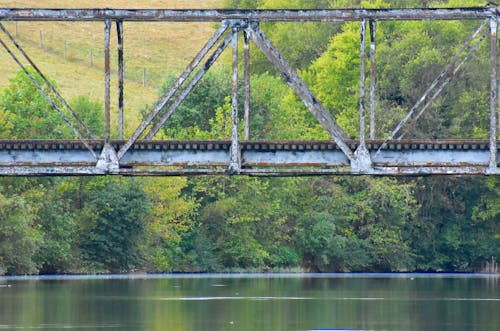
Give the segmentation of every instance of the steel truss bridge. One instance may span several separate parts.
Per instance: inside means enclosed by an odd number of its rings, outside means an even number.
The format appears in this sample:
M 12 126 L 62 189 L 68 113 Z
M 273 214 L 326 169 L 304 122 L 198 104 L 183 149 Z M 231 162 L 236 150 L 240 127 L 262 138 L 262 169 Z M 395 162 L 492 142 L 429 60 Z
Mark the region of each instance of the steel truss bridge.
M 499 175 L 499 145 L 498 141 L 500 109 L 498 33 L 500 14 L 496 8 L 475 8 L 433 9 L 355 9 L 333 10 L 195 10 L 107 9 L 60 9 L 0 8 L 0 44 L 27 75 L 76 135 L 74 140 L 0 140 L 0 176 L 67 175 L 245 175 L 278 176 L 350 174 L 391 175 L 421 175 L 440 174 L 463 175 Z M 477 20 L 482 22 L 451 61 L 427 88 L 422 96 L 387 137 L 375 137 L 375 131 L 377 22 L 396 20 Z M 261 22 L 302 22 L 307 21 L 336 22 L 358 21 L 360 25 L 360 45 L 359 138 L 351 141 L 344 131 L 259 27 Z M 104 138 L 98 140 L 39 69 L 31 58 L 4 26 L 1 21 L 102 21 L 104 26 L 104 101 L 105 123 Z M 123 110 L 124 72 L 123 47 L 123 24 L 128 21 L 144 22 L 220 22 L 218 28 L 169 89 L 158 101 L 129 138 L 124 136 Z M 489 140 L 404 140 L 405 133 L 429 107 L 484 39 L 489 42 L 490 81 L 489 105 Z M 329 141 L 253 141 L 249 139 L 251 110 L 250 99 L 250 41 L 254 44 L 265 56 L 331 137 Z M 227 47 L 232 49 L 231 139 L 227 141 L 184 141 L 157 140 L 153 138 Z M 113 24 L 117 32 L 118 137 L 111 137 L 111 94 L 110 36 Z M 239 37 L 243 33 L 243 123 L 239 123 L 238 111 Z M 32 66 L 44 81 L 40 84 L 27 69 L 27 65 Z M 243 137 L 238 136 L 239 125 L 244 127 Z M 370 51 L 365 51 L 368 43 Z

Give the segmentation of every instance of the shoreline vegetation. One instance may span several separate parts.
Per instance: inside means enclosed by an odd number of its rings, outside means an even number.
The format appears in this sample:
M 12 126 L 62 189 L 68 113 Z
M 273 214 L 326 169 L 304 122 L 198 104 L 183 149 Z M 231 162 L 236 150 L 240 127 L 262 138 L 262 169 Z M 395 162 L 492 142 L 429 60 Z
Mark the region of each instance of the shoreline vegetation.
M 135 272 L 164 273 L 247 271 L 269 272 L 291 270 L 301 272 L 497 272 L 500 255 L 500 176 L 437 176 L 404 178 L 332 177 L 299 178 L 201 177 L 145 178 L 91 177 L 0 178 L 0 275 L 43 274 L 107 274 Z M 377 27 L 377 80 L 376 137 L 386 137 L 482 22 L 472 21 L 411 21 L 407 22 L 381 22 Z M 359 22 L 342 23 L 262 23 L 263 30 L 350 137 L 358 136 L 359 52 Z M 202 25 L 163 26 L 147 25 L 148 29 L 130 25 L 124 49 L 129 66 L 145 66 L 147 71 L 158 73 L 155 84 L 126 83 L 126 135 L 131 132 L 174 81 L 177 74 L 209 37 L 216 25 Z M 489 130 L 489 44 L 483 41 L 455 78 L 413 127 L 408 128 L 408 139 L 487 139 Z M 330 138 L 267 61 L 252 45 L 252 86 L 250 139 L 317 140 Z M 230 53 L 226 53 L 200 82 L 158 134 L 157 139 L 228 139 L 231 135 L 231 88 Z M 11 60 L 0 51 L 0 71 L 7 74 L 0 83 L 0 139 L 71 139 L 73 134 L 23 73 L 15 71 Z M 20 40 L 34 59 L 61 90 L 74 110 L 99 138 L 103 135 L 102 73 L 99 66 L 91 67 L 40 49 L 26 34 L 38 35 L 38 26 L 20 25 Z M 223 0 L 202 4 L 207 7 L 271 9 L 292 5 L 297 8 L 396 7 L 437 7 L 484 6 L 484 2 L 469 0 L 426 1 L 340 0 L 256 0 Z M 47 49 L 51 44 L 49 29 L 55 36 L 63 32 L 72 46 L 84 50 L 102 44 L 102 26 L 43 24 Z M 149 2 L 156 8 L 177 6 L 187 8 L 200 2 L 192 0 L 160 1 Z M 140 1 L 113 0 L 108 6 L 144 6 Z M 2 1 L 4 6 L 35 6 L 35 1 Z M 44 6 L 55 6 L 59 1 L 44 1 Z M 81 6 L 95 6 L 96 2 L 87 0 Z

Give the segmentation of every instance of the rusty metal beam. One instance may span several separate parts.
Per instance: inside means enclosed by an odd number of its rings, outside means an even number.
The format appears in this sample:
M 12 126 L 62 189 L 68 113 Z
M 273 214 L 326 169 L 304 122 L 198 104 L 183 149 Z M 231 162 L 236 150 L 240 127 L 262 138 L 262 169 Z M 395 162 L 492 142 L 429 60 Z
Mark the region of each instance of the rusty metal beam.
M 105 128 L 105 143 L 109 144 L 111 138 L 110 137 L 110 36 L 111 22 L 108 18 L 104 23 L 104 94 Z
M 126 143 L 121 148 L 118 152 L 118 159 L 122 158 L 127 151 L 139 138 L 150 124 L 176 92 L 211 49 L 227 29 L 227 22 L 224 21 L 195 57 L 188 65 L 184 71 L 179 77 L 169 90 L 157 103 L 154 109 L 149 113 Z
M 110 88 L 110 35 L 112 22 L 108 18 L 104 22 L 104 86 L 105 123 L 105 128 L 104 147 L 97 161 L 96 168 L 106 172 L 119 168 L 119 160 L 117 156 L 116 151 L 110 143 L 111 141 L 111 133 Z
M 289 85 L 313 115 L 339 146 L 350 160 L 354 160 L 355 157 L 352 151 L 343 141 L 348 137 L 336 122 L 333 117 L 324 107 L 308 88 L 295 71 L 285 60 L 259 27 L 257 24 L 250 24 L 246 30 L 252 40 L 274 66 L 288 85 Z
M 496 83 L 497 85 L 497 94 L 496 94 L 498 110 L 498 114 L 496 120 L 497 127 L 496 125 L 497 140 L 498 139 L 500 139 L 500 62 L 499 43 L 499 39 L 500 39 L 498 34 L 500 29 L 500 16 L 496 16 L 496 29 L 497 27 L 496 34 L 496 43 L 497 47 L 494 51 L 497 57 L 496 63 L 497 65 L 496 69 L 497 79 Z M 490 31 L 491 37 L 493 37 L 492 31 Z M 490 28 L 491 30 L 491 24 L 493 24 L 494 23 L 490 23 Z M 493 43 L 492 39 L 490 42 Z M 491 47 L 493 46 L 492 44 Z
M 250 97 L 251 93 L 250 78 L 250 52 L 249 37 L 246 31 L 243 32 L 244 42 L 244 76 L 243 80 L 244 90 L 244 101 L 243 105 L 244 109 L 244 140 L 250 140 Z
M 238 34 L 239 26 L 233 26 L 232 29 L 232 85 L 231 108 L 231 139 L 232 137 L 230 152 L 231 158 L 230 160 L 229 171 L 233 173 L 238 173 L 241 168 L 241 159 L 239 142 L 238 135 Z
M 366 74 L 366 26 L 366 19 L 361 19 L 360 24 L 360 74 L 359 107 L 359 119 L 360 143 L 354 154 L 355 159 L 351 161 L 351 165 L 352 171 L 356 171 L 362 173 L 367 173 L 371 171 L 373 166 L 370 154 L 366 146 L 365 136 L 366 134 L 365 115 L 366 111 L 365 106 L 365 96 Z
M 262 22 L 279 21 L 319 21 L 328 22 L 370 20 L 447 20 L 482 19 L 497 15 L 497 8 L 479 7 L 474 8 L 446 8 L 424 9 L 336 9 L 314 10 L 187 10 L 149 9 L 46 9 L 24 8 L 0 8 L 0 20 L 23 21 L 95 21 L 112 20 L 135 21 L 196 22 L 216 22 L 224 20 L 236 20 L 245 19 Z
M 116 21 L 117 35 L 117 53 L 118 59 L 118 139 L 124 139 L 124 106 L 123 102 L 124 94 L 124 64 L 123 53 L 124 49 L 123 40 L 123 21 L 120 20 Z
M 375 114 L 376 92 L 376 21 L 370 19 L 369 23 L 370 29 L 370 139 L 375 139 L 376 126 L 375 119 Z
M 360 27 L 360 85 L 359 94 L 359 119 L 360 145 L 365 145 L 365 134 L 366 130 L 365 121 L 365 94 L 366 72 L 366 49 L 365 51 L 366 43 L 366 20 L 361 18 Z
M 497 37 L 498 29 L 498 23 L 497 18 L 491 18 L 490 21 L 490 138 L 490 154 L 489 171 L 492 172 L 497 171 L 497 109 L 500 109 L 500 106 L 498 98 L 499 89 L 498 76 L 498 35 Z
M 86 174 L 134 174 L 139 175 L 144 171 L 149 171 L 151 167 L 164 167 L 154 171 L 172 171 L 171 167 L 180 167 L 174 171 L 178 174 L 189 175 L 194 167 L 213 168 L 208 172 L 222 169 L 229 174 L 227 168 L 231 161 L 231 141 L 138 141 L 120 162 L 120 167 L 104 169 L 95 167 L 93 158 L 86 152 L 82 142 L 75 140 L 0 140 L 0 175 L 27 175 L 28 168 L 31 175 L 44 173 L 73 175 Z M 375 165 L 364 174 L 382 175 L 397 174 L 401 175 L 420 174 L 471 174 L 473 168 L 476 174 L 498 175 L 498 169 L 489 169 L 489 140 L 407 140 L 403 141 L 392 141 L 373 161 Z M 332 141 L 244 141 L 240 143 L 242 167 L 239 172 L 245 174 L 249 172 L 285 174 L 328 173 L 361 174 L 350 167 L 350 162 Z M 367 141 L 367 146 L 372 156 L 383 141 Z M 99 152 L 107 147 L 102 140 L 90 141 L 92 148 Z M 125 141 L 111 141 L 111 146 L 116 149 Z M 360 145 L 360 141 L 348 141 L 353 149 Z
M 248 169 L 242 169 L 238 175 L 248 176 L 269 177 L 293 177 L 316 176 L 339 176 L 343 175 L 347 176 L 360 175 L 385 176 L 394 176 L 398 177 L 411 176 L 439 175 L 444 176 L 460 176 L 465 175 L 469 176 L 500 175 L 500 171 L 488 172 L 482 167 L 380 167 L 375 169 L 370 173 L 364 174 L 353 172 L 347 167 L 338 167 L 340 168 L 316 169 L 266 169 L 262 168 Z M 232 175 L 224 169 L 216 168 L 186 168 L 180 169 L 160 167 L 148 168 L 122 168 L 107 172 L 101 170 L 94 167 L 19 167 L 15 168 L 0 168 L 0 177 L 41 176 L 99 176 L 108 175 L 131 176 L 186 176 L 190 177 L 195 176 L 217 176 Z

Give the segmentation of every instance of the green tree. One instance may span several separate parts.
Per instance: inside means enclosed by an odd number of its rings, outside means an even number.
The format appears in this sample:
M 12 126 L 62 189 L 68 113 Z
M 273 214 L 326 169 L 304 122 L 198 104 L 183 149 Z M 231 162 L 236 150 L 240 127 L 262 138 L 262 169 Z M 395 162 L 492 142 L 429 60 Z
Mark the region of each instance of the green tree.
M 44 96 L 37 88 L 24 72 L 20 71 L 15 77 L 10 80 L 10 85 L 1 91 L 0 96 L 0 137 L 6 139 L 54 139 L 71 138 L 75 136 L 70 128 L 53 108 Z M 102 108 L 98 102 L 93 101 L 87 97 L 81 96 L 69 102 L 73 107 L 75 112 L 97 136 L 102 135 L 103 127 L 103 113 Z M 38 83 L 43 86 L 43 80 L 33 69 L 29 68 L 28 70 Z M 52 92 L 45 92 L 51 96 L 52 100 L 57 100 Z M 60 110 L 64 109 L 58 100 L 57 103 Z M 71 119 L 71 116 L 65 112 L 67 117 Z
M 70 105 L 75 112 L 92 133 L 97 137 L 103 137 L 104 131 L 104 111 L 102 106 L 100 102 L 93 100 L 87 96 L 80 96 L 70 101 Z
M 4 89 L 0 96 L 0 109 L 4 116 L 2 127 L 5 131 L 0 132 L 1 137 L 13 139 L 16 138 L 27 138 L 50 139 L 68 136 L 69 130 L 57 113 L 53 110 L 48 102 L 22 70 L 10 81 L 9 86 Z M 43 80 L 33 69 L 29 69 L 31 75 L 35 77 L 39 84 L 42 84 Z
M 149 268 L 155 271 L 167 272 L 176 271 L 189 271 L 197 268 L 196 263 L 191 260 L 186 247 L 189 243 L 191 234 L 195 227 L 194 218 L 196 214 L 198 206 L 197 202 L 193 199 L 181 195 L 181 191 L 187 186 L 187 179 L 183 177 L 179 178 L 165 178 L 145 179 L 141 180 L 142 185 L 150 203 L 150 220 L 146 226 L 146 231 L 150 245 Z
M 416 197 L 421 206 L 416 222 L 413 226 L 406 230 L 409 234 L 408 243 L 417 254 L 416 267 L 419 270 L 471 271 L 480 269 L 485 262 L 492 257 L 499 258 L 499 232 L 498 224 L 499 218 L 494 206 L 498 198 L 498 190 L 490 181 L 483 178 L 424 178 L 419 180 L 416 192 Z
M 99 181 L 95 181 L 88 194 L 89 195 L 82 212 L 81 228 L 82 236 L 80 244 L 84 258 L 88 263 L 112 272 L 123 272 L 143 267 L 144 263 L 145 241 L 145 231 L 149 216 L 150 203 L 140 185 L 134 180 L 106 178 Z
M 83 272 L 80 268 L 81 260 L 81 254 L 78 247 L 78 207 L 74 200 L 77 196 L 76 191 L 78 179 L 72 178 L 60 178 L 48 183 L 41 183 L 34 185 L 36 191 L 30 194 L 30 200 L 38 205 L 36 214 L 35 223 L 41 234 L 40 248 L 36 256 L 36 260 L 40 267 L 39 273 L 52 274 L 74 272 Z
M 40 232 L 34 226 L 34 220 L 35 216 L 31 207 L 23 198 L 18 196 L 7 197 L 0 192 L 0 273 L 15 274 L 32 274 L 37 273 L 39 267 L 36 263 L 34 258 L 39 249 L 41 239 Z

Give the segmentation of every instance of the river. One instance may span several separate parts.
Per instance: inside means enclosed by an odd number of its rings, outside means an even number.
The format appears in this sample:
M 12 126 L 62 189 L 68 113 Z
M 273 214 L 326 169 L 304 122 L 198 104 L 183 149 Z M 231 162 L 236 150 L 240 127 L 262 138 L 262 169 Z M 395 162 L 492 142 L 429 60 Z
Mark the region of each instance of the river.
M 34 329 L 39 330 L 250 330 L 423 330 L 429 331 L 458 330 L 500 330 L 500 275 L 475 275 L 453 274 L 436 275 L 418 274 L 215 274 L 211 275 L 150 275 L 15 277 L 0 277 L 0 330 Z

